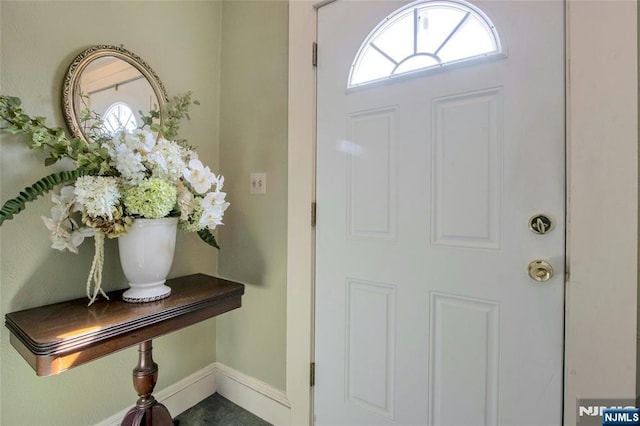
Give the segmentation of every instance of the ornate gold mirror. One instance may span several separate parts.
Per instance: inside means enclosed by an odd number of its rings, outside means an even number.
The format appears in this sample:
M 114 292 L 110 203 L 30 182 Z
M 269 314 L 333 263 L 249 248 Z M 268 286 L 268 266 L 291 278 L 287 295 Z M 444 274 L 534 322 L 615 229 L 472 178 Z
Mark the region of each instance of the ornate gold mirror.
M 121 129 L 132 129 L 141 126 L 140 111 L 147 113 L 153 109 L 159 109 L 167 100 L 167 94 L 161 81 L 153 70 L 138 56 L 124 48 L 110 45 L 95 45 L 81 52 L 70 65 L 65 76 L 62 95 L 63 111 L 66 123 L 72 135 L 87 141 L 87 131 L 99 117 L 102 121 L 103 130 L 112 134 Z M 95 114 L 94 118 L 89 118 L 89 112 Z

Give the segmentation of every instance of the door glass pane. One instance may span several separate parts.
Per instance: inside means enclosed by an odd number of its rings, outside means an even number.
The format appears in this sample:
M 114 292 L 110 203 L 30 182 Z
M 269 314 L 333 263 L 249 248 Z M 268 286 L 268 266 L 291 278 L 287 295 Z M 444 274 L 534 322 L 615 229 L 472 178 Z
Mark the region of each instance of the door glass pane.
M 381 29 L 380 33 L 373 42 L 379 48 L 391 57 L 398 63 L 408 56 L 414 53 L 413 43 L 414 25 L 413 13 L 408 13 Z
M 495 51 L 496 49 L 495 43 L 492 37 L 490 37 L 491 32 L 479 19 L 475 18 L 468 19 L 443 47 L 439 53 L 439 55 L 443 62 L 451 62 L 463 58 L 469 58 Z
M 406 73 L 437 68 L 453 63 L 499 54 L 503 51 L 495 27 L 482 11 L 464 0 L 450 1 L 427 1 L 416 2 L 395 11 L 378 24 L 361 46 L 353 62 L 348 86 L 352 87 L 399 76 Z

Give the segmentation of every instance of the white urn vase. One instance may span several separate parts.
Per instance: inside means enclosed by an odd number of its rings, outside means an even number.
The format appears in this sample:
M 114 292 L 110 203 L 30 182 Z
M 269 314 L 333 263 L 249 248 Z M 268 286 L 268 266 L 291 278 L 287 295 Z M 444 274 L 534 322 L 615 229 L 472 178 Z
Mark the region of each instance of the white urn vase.
M 151 302 L 168 297 L 171 292 L 171 288 L 165 285 L 166 279 L 171 267 L 174 255 L 178 218 L 146 219 L 135 219 L 126 235 L 118 238 L 118 243 L 121 265 L 125 276 L 128 280 L 130 288 L 123 293 L 123 301 L 135 303 Z

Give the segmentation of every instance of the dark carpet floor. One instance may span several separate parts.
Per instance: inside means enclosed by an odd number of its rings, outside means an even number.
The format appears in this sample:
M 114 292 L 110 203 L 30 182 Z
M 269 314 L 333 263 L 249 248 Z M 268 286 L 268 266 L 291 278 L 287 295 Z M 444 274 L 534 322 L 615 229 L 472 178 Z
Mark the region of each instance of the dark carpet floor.
M 215 393 L 188 410 L 177 416 L 174 420 L 174 425 L 181 426 L 205 426 L 209 425 L 224 426 L 271 426 L 271 424 L 265 421 L 240 407 L 216 393 Z

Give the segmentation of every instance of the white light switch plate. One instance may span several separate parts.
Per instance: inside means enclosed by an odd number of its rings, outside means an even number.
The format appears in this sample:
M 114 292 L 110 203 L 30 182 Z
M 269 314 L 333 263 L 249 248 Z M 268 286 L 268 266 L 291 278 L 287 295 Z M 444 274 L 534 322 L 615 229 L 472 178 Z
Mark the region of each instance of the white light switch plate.
M 250 189 L 249 187 L 250 194 L 266 194 L 266 173 L 262 172 L 255 172 L 250 174 Z

